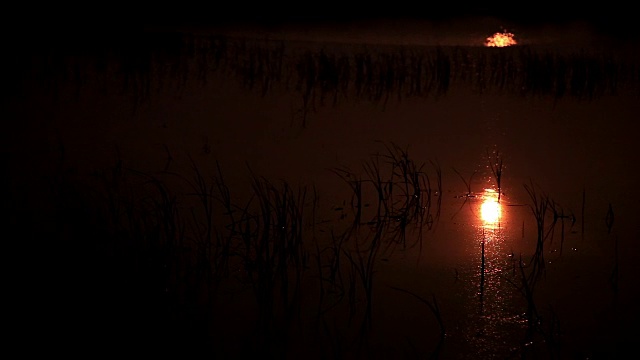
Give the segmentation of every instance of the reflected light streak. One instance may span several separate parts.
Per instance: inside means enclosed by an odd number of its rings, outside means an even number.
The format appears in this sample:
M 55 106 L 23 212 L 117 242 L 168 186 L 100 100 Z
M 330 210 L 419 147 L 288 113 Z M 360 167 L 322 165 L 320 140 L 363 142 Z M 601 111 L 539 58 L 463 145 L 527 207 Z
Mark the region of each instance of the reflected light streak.
M 480 208 L 481 218 L 485 226 L 490 226 L 494 225 L 499 222 L 502 214 L 501 206 L 498 200 L 498 194 L 495 190 L 491 189 L 485 189 L 483 196 L 483 201 Z

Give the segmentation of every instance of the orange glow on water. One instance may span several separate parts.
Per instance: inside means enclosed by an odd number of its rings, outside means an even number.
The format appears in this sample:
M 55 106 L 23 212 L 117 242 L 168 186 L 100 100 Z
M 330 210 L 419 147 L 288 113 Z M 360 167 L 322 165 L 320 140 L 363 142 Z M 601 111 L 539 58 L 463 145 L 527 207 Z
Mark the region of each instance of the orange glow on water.
M 485 189 L 483 197 L 483 202 L 480 209 L 481 217 L 485 225 L 492 225 L 496 223 L 500 220 L 501 216 L 501 206 L 498 200 L 498 194 L 495 190 L 491 189 Z
M 518 43 L 515 39 L 515 35 L 506 31 L 501 32 L 503 33 L 496 33 L 491 36 L 487 38 L 484 45 L 488 47 L 503 47 L 515 45 Z

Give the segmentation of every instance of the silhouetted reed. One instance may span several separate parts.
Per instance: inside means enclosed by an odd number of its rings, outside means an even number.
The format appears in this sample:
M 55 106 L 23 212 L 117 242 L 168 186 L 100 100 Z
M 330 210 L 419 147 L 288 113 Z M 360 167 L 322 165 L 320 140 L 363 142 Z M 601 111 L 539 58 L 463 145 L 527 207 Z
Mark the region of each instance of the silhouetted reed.
M 353 173 L 348 169 L 335 168 L 330 170 L 341 178 L 345 182 L 348 184 L 351 190 L 351 197 L 349 201 L 349 208 L 353 215 L 353 220 L 349 232 L 352 233 L 358 230 L 362 223 L 363 205 L 363 190 L 362 192 L 363 181 L 360 176 Z
M 179 353 L 196 344 L 220 356 L 239 353 L 288 357 L 301 342 L 332 358 L 356 353 L 364 356 L 376 347 L 368 333 L 378 325 L 375 318 L 377 279 L 381 259 L 397 260 L 393 254 L 422 244 L 421 231 L 430 230 L 438 218 L 442 188 L 440 166 L 432 161 L 429 166 L 416 161 L 407 149 L 392 143 L 382 143 L 382 150 L 369 156 L 357 170 L 333 169 L 349 190 L 341 210 L 349 216 L 336 222 L 324 223 L 317 220 L 319 194 L 306 187 L 294 187 L 286 182 L 273 182 L 250 171 L 251 186 L 243 193 L 231 185 L 218 162 L 205 166 L 188 157 L 188 174 L 164 171 L 143 172 L 128 168 L 120 158 L 79 187 L 71 170 L 59 163 L 60 172 L 50 179 L 50 191 L 57 194 L 55 212 L 61 234 L 52 238 L 61 249 L 49 245 L 50 255 L 70 268 L 54 274 L 78 277 L 77 283 L 66 277 L 65 290 L 80 285 L 82 276 L 92 277 L 91 293 L 101 297 L 90 305 L 109 308 L 100 318 L 110 324 L 140 324 L 121 331 L 134 339 L 139 331 L 154 340 L 171 342 L 172 352 Z M 500 275 L 517 288 L 525 302 L 525 335 L 516 353 L 530 355 L 530 343 L 547 344 L 549 354 L 560 353 L 559 321 L 552 308 L 548 312 L 540 305 L 539 288 L 545 278 L 545 253 L 553 242 L 554 227 L 563 228 L 563 221 L 575 222 L 575 216 L 531 183 L 525 185 L 536 224 L 535 247 L 528 262 L 512 253 L 513 262 Z M 445 321 L 436 299 L 427 300 L 413 290 L 388 285 L 395 290 L 409 294 L 425 304 L 435 317 L 441 334 L 432 357 L 439 357 L 447 339 Z M 609 280 L 617 295 L 620 248 L 612 220 L 604 220 L 609 235 L 614 237 L 614 267 Z M 483 248 L 481 290 L 484 297 L 486 262 Z M 227 332 L 238 321 L 239 333 Z M 470 181 L 461 176 L 471 195 Z M 236 320 L 235 315 L 248 314 L 244 320 Z M 613 218 L 611 205 L 606 218 Z
M 304 225 L 303 221 L 306 197 L 306 189 L 293 190 L 286 182 L 277 187 L 262 177 L 253 175 L 253 196 L 250 204 L 246 206 L 248 212 L 242 227 L 241 239 L 244 247 L 242 257 L 247 278 L 253 289 L 258 307 L 257 331 L 260 337 L 259 346 L 270 353 L 271 346 L 280 345 L 286 347 L 288 323 L 299 314 L 299 305 L 300 287 L 303 274 L 307 268 L 307 253 L 302 245 L 304 234 Z M 277 324 L 277 320 L 282 320 L 285 324 Z
M 529 205 L 536 223 L 536 235 L 535 248 L 529 261 L 525 262 L 521 255 L 516 265 L 514 261 L 511 276 L 503 276 L 507 281 L 517 288 L 526 302 L 525 318 L 526 322 L 526 329 L 521 346 L 516 352 L 523 356 L 534 356 L 557 357 L 561 352 L 560 332 L 559 328 L 560 322 L 552 307 L 545 315 L 540 312 L 536 290 L 546 273 L 545 251 L 552 244 L 555 228 L 560 222 L 561 230 L 561 250 L 564 242 L 564 221 L 569 219 L 572 227 L 576 220 L 572 212 L 565 213 L 564 208 L 546 194 L 540 192 L 534 184 L 531 182 L 523 185 L 531 201 Z M 547 348 L 545 355 L 535 353 L 540 350 L 539 346 L 534 346 L 535 343 L 546 344 Z M 515 262 L 515 254 L 512 254 L 513 259 Z
M 558 357 L 561 352 L 561 345 L 559 337 L 560 332 L 559 327 L 560 325 L 559 320 L 551 307 L 549 310 L 549 317 L 547 318 L 540 313 L 536 302 L 535 289 L 540 278 L 528 275 L 525 271 L 525 264 L 520 256 L 518 263 L 520 282 L 519 284 L 508 278 L 506 279 L 517 288 L 525 299 L 527 308 L 525 312 L 526 324 L 526 330 L 522 340 L 521 345 L 515 352 L 519 353 L 521 357 L 533 356 L 533 358 L 543 357 L 552 358 Z M 535 354 L 538 347 L 533 345 L 541 338 L 541 343 L 547 344 L 547 352 L 543 354 Z
M 501 184 L 503 168 L 503 159 L 499 151 L 500 150 L 495 150 L 491 155 L 487 149 L 487 155 L 489 158 L 489 162 L 490 168 L 494 178 L 496 184 L 498 195 L 498 201 L 499 203 L 502 195 Z
M 242 286 L 252 290 L 257 309 L 255 334 L 249 334 L 251 346 L 245 350 L 280 354 L 287 349 L 291 328 L 299 325 L 303 279 L 308 269 L 308 253 L 303 241 L 312 244 L 312 238 L 307 238 L 318 198 L 308 196 L 306 188 L 295 189 L 286 183 L 276 185 L 254 174 L 249 199 L 242 203 L 238 194 L 234 195 L 224 179 L 221 167 L 215 163 L 212 175 L 205 175 L 205 169 L 191 159 L 191 176 L 170 172 L 147 173 L 127 168 L 119 158 L 113 167 L 97 172 L 83 183 L 74 183 L 79 179 L 58 176 L 52 184 L 51 191 L 61 198 L 51 204 L 57 206 L 60 226 L 76 229 L 73 233 L 61 233 L 59 242 L 60 250 L 50 252 L 52 256 L 69 264 L 80 264 L 79 259 L 71 261 L 83 248 L 87 249 L 82 257 L 91 258 L 92 265 L 77 269 L 90 278 L 91 286 L 105 299 L 96 299 L 96 304 L 106 304 L 113 298 L 113 323 L 129 324 L 137 320 L 150 322 L 143 336 L 171 341 L 174 351 L 189 352 L 184 346 L 193 341 L 205 346 L 225 348 L 229 337 L 224 335 L 225 322 L 217 307 L 226 303 L 223 299 L 234 287 Z M 72 202 L 75 198 L 85 204 L 76 211 Z M 129 329 L 122 329 L 123 337 Z
M 30 203 L 52 201 L 48 219 L 30 208 L 17 227 L 38 239 L 32 243 L 42 246 L 43 276 L 57 280 L 47 291 L 72 294 L 88 302 L 82 309 L 96 318 L 76 320 L 82 330 L 92 322 L 118 327 L 124 338 L 154 337 L 148 344 L 167 343 L 178 353 L 196 342 L 219 348 L 236 339 L 227 332 L 219 306 L 236 287 L 252 296 L 252 302 L 239 303 L 234 311 L 257 314 L 244 327 L 255 325 L 254 331 L 242 332 L 246 354 L 283 356 L 301 335 L 295 333 L 305 326 L 305 306 L 312 302 L 312 315 L 328 340 L 330 357 L 339 358 L 350 350 L 351 334 L 340 329 L 343 313 L 348 324 L 361 317 L 360 338 L 372 327 L 376 272 L 381 257 L 391 258 L 395 251 L 418 246 L 421 255 L 424 230 L 431 230 L 439 220 L 443 190 L 440 164 L 416 162 L 407 149 L 390 142 L 355 169 L 332 169 L 351 190 L 343 210 L 350 215 L 346 227 L 334 224 L 322 234 L 316 216 L 318 195 L 285 182 L 275 183 L 254 173 L 250 174 L 251 188 L 239 194 L 227 182 L 218 162 L 209 169 L 189 159 L 191 175 L 170 172 L 175 161 L 168 149 L 164 171 L 152 173 L 129 169 L 120 158 L 87 181 L 62 164 L 44 191 L 35 187 L 28 191 L 51 193 Z M 301 49 L 290 43 L 173 33 L 169 34 L 139 34 L 127 40 L 85 46 L 36 46 L 8 55 L 11 66 L 8 87 L 29 96 L 38 92 L 37 84 L 56 97 L 68 95 L 58 90 L 71 88 L 73 98 L 81 98 L 85 87 L 94 86 L 106 92 L 130 94 L 135 109 L 161 91 L 181 92 L 193 85 L 207 86 L 212 76 L 223 75 L 239 80 L 240 85 L 263 96 L 281 90 L 298 92 L 302 98 L 301 113 L 304 121 L 315 107 L 362 99 L 377 105 L 413 97 L 443 96 L 460 85 L 482 93 L 493 91 L 533 96 L 570 97 L 588 100 L 626 90 L 637 91 L 640 78 L 636 59 L 585 51 L 558 53 L 525 46 L 508 49 L 489 49 L 469 47 L 352 47 L 347 50 L 319 44 L 320 50 Z M 565 240 L 565 220 L 574 226 L 575 216 L 532 185 L 525 185 L 536 222 L 536 247 L 528 265 L 522 259 L 513 266 L 512 283 L 518 287 L 527 303 L 527 341 L 541 333 L 548 344 L 556 344 L 557 317 L 543 324 L 535 292 L 545 272 L 545 252 L 552 243 L 557 224 L 561 229 L 560 254 Z M 609 281 L 618 292 L 620 251 L 611 203 L 604 220 L 608 235 L 614 236 L 614 264 Z M 428 306 L 442 331 L 436 357 L 445 338 L 445 327 L 435 296 L 431 302 L 408 290 L 391 287 L 411 295 Z M 501 195 L 502 153 L 489 154 L 492 174 Z M 465 203 L 474 195 L 470 186 L 475 172 L 467 179 L 454 169 L 466 187 Z M 100 330 L 95 336 L 107 338 L 101 345 L 118 346 L 109 332 Z M 586 190 L 582 190 L 581 231 L 584 238 Z M 483 240 L 481 288 L 484 292 L 485 257 Z M 178 178 L 186 193 L 169 185 Z M 74 304 L 63 304 L 61 313 L 74 310 Z M 310 269 L 309 256 L 315 254 L 316 267 Z M 24 201 L 16 196 L 11 203 Z
M 418 245 L 422 248 L 422 229 L 431 229 L 434 221 L 438 221 L 440 201 L 432 201 L 441 191 L 441 172 L 437 163 L 433 163 L 436 180 L 434 184 L 425 170 L 425 164 L 418 165 L 409 155 L 408 150 L 392 143 L 383 145 L 386 152 L 373 154 L 370 158 L 362 163 L 362 174 L 351 169 L 332 169 L 351 189 L 351 198 L 344 203 L 350 205 L 353 217 L 341 235 L 332 234 L 333 245 L 328 248 L 329 254 L 328 261 L 330 280 L 339 284 L 340 300 L 346 295 L 351 320 L 355 316 L 357 294 L 361 292 L 365 302 L 361 325 L 360 340 L 366 341 L 366 335 L 372 325 L 373 294 L 375 269 L 380 255 L 390 256 L 399 244 L 403 250 Z M 340 274 L 346 277 L 347 281 L 336 281 L 335 275 L 340 271 L 337 263 L 341 255 L 346 259 L 346 272 Z M 407 243 L 407 232 L 409 229 L 415 230 L 413 243 Z M 364 212 L 363 204 L 371 204 Z
M 545 225 L 546 217 L 549 206 L 549 197 L 545 194 L 538 194 L 533 184 L 528 185 L 524 183 L 524 186 L 532 202 L 533 203 L 529 205 L 536 220 L 537 232 L 536 249 L 532 258 L 532 267 L 531 276 L 533 278 L 537 278 L 545 271 L 544 248 L 544 244 L 547 236 Z M 550 227 L 550 230 L 554 227 Z
M 133 96 L 134 107 L 148 100 L 157 89 L 184 89 L 195 79 L 195 84 L 205 85 L 215 72 L 237 78 L 241 85 L 264 96 L 275 89 L 294 90 L 303 98 L 299 113 L 304 124 L 308 116 L 317 106 L 349 99 L 364 99 L 376 104 L 386 104 L 389 99 L 442 96 L 461 83 L 482 94 L 488 91 L 526 96 L 548 96 L 557 99 L 567 96 L 588 100 L 625 91 L 640 91 L 640 77 L 636 57 L 627 54 L 581 49 L 570 52 L 538 48 L 533 45 L 497 48 L 451 46 L 354 46 L 349 50 L 328 44 L 319 43 L 310 48 L 287 42 L 182 33 L 138 34 L 130 39 L 93 47 L 79 55 L 76 49 L 42 49 L 15 55 L 14 63 L 19 70 L 15 72 L 14 88 L 25 88 L 24 83 L 47 84 L 53 95 L 64 83 L 75 83 L 78 97 L 83 86 L 96 83 L 91 77 L 96 77 L 105 89 L 117 87 L 115 80 L 121 79 L 120 89 Z
M 366 334 L 372 327 L 373 296 L 374 276 L 377 259 L 383 241 L 384 229 L 384 219 L 380 219 L 378 223 L 375 231 L 372 236 L 365 238 L 364 242 L 358 235 L 351 239 L 354 248 L 349 251 L 342 251 L 349 262 L 351 274 L 351 283 L 350 306 L 353 311 L 355 308 L 355 296 L 353 284 L 354 273 L 359 281 L 365 298 L 365 307 L 363 319 L 361 323 L 361 339 L 366 339 Z
M 439 340 L 435 349 L 430 354 L 429 358 L 434 359 L 439 358 L 442 347 L 444 344 L 446 336 L 446 327 L 443 320 L 441 312 L 436 299 L 436 295 L 432 295 L 432 302 L 415 293 L 406 289 L 396 287 L 392 286 L 391 288 L 398 291 L 408 294 L 414 297 L 427 306 L 432 313 L 435 317 L 439 327 L 440 331 L 439 335 Z
M 112 168 L 97 174 L 96 179 L 104 186 L 99 193 L 103 200 L 94 204 L 96 208 L 104 207 L 105 251 L 105 262 L 122 277 L 138 278 L 146 285 L 137 291 L 163 299 L 158 318 L 171 318 L 176 330 L 189 326 L 191 334 L 219 333 L 222 329 L 215 325 L 220 316 L 215 307 L 231 287 L 248 286 L 252 291 L 257 308 L 256 325 L 248 352 L 258 351 L 282 355 L 290 345 L 290 331 L 302 320 L 303 292 L 314 291 L 301 285 L 311 279 L 308 259 L 310 250 L 315 249 L 319 295 L 317 317 L 339 353 L 350 339 L 328 324 L 332 311 L 342 305 L 346 306 L 350 322 L 363 314 L 359 339 L 366 341 L 366 330 L 371 327 L 375 268 L 381 252 L 395 244 L 406 244 L 405 232 L 412 226 L 431 225 L 434 220 L 432 198 L 441 192 L 440 168 L 435 164 L 437 191 L 404 149 L 390 144 L 386 154 L 377 154 L 363 164 L 365 180 L 336 170 L 351 187 L 353 199 L 348 205 L 356 219 L 344 230 L 331 229 L 329 238 L 319 238 L 316 226 L 317 193 L 309 197 L 306 188 L 295 189 L 285 182 L 277 185 L 253 173 L 251 191 L 242 203 L 228 185 L 219 164 L 215 163 L 210 176 L 190 157 L 191 176 L 167 171 L 151 174 L 127 168 L 120 159 Z M 364 204 L 371 185 L 378 200 L 364 222 Z M 176 193 L 166 184 L 174 181 L 186 185 L 185 192 Z M 213 347 L 224 344 L 225 335 L 217 339 L 208 339 Z M 361 298 L 367 302 L 361 313 L 358 304 Z
M 546 194 L 539 191 L 532 182 L 524 185 L 531 201 L 530 207 L 537 224 L 535 249 L 528 263 L 522 260 L 522 254 L 518 263 L 518 274 L 515 270 L 515 263 L 511 276 L 502 276 L 506 280 L 519 290 L 526 302 L 526 329 L 521 347 L 515 352 L 524 357 L 542 357 L 561 358 L 564 350 L 561 328 L 561 321 L 551 305 L 548 311 L 541 313 L 537 289 L 542 283 L 545 278 L 547 268 L 545 260 L 545 251 L 548 251 L 548 246 L 552 245 L 555 228 L 560 227 L 561 234 L 560 253 L 561 257 L 565 231 L 565 221 L 569 221 L 571 229 L 577 221 L 573 211 L 567 211 L 560 205 Z M 619 253 L 617 237 L 614 238 L 614 265 L 608 280 L 614 292 L 617 296 L 618 289 Z M 612 223 L 612 208 L 609 204 L 609 209 L 605 217 L 606 233 L 610 234 Z M 582 190 L 582 223 L 584 220 L 586 190 Z M 543 343 L 547 348 L 545 354 L 540 347 Z M 584 231 L 581 236 L 584 240 Z
M 462 209 L 468 202 L 470 198 L 475 198 L 476 196 L 472 191 L 471 186 L 471 182 L 477 171 L 473 170 L 475 171 L 470 175 L 468 180 L 464 178 L 464 177 L 459 171 L 454 168 L 451 169 L 458 175 L 458 176 L 464 184 L 466 189 L 466 193 L 457 197 L 463 197 L 464 199 L 463 203 L 461 204 L 459 209 L 452 215 L 452 219 L 455 218 Z
M 318 319 L 341 303 L 345 295 L 349 289 L 343 276 L 342 264 L 341 261 L 343 254 L 343 245 L 349 234 L 350 233 L 344 232 L 338 238 L 333 231 L 331 234 L 331 244 L 325 248 L 321 250 L 319 242 L 315 242 L 317 268 L 320 279 L 319 285 L 320 294 L 318 300 Z M 330 296 L 329 305 L 325 304 L 325 296 Z M 355 313 L 350 310 L 350 314 Z
M 416 163 L 409 155 L 408 150 L 392 144 L 384 144 L 386 152 L 373 154 L 370 159 L 362 164 L 365 177 L 356 176 L 354 170 L 342 169 L 333 169 L 344 181 L 348 183 L 352 191 L 351 203 L 355 216 L 351 230 L 356 229 L 362 225 L 368 225 L 375 229 L 382 225 L 388 228 L 386 232 L 389 236 L 389 245 L 400 244 L 404 248 L 419 245 L 422 239 L 422 228 L 430 229 L 439 218 L 441 201 L 439 197 L 442 190 L 441 170 L 437 163 L 431 162 L 435 172 L 432 176 L 428 174 L 425 163 Z M 362 220 L 363 213 L 362 209 L 363 197 L 363 185 L 370 185 L 376 201 L 366 201 L 373 204 L 371 218 Z M 417 231 L 417 237 L 414 243 L 407 244 L 407 230 L 409 226 L 415 226 Z M 433 202 L 437 196 L 439 201 Z
M 551 246 L 553 242 L 553 237 L 555 226 L 559 220 L 561 225 L 560 234 L 561 240 L 559 252 L 561 256 L 562 255 L 565 238 L 565 221 L 570 221 L 570 230 L 575 224 L 576 218 L 572 211 L 565 213 L 565 209 L 560 205 L 553 200 L 549 200 L 549 208 L 551 209 L 553 216 L 553 221 L 550 227 L 549 231 L 551 235 L 550 244 Z

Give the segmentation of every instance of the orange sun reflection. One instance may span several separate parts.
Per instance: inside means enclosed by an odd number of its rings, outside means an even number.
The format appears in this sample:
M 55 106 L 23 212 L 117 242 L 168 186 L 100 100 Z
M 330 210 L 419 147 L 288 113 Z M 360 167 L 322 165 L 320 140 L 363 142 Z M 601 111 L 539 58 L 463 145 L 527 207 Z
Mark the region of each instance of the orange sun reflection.
M 505 30 L 501 33 L 496 33 L 486 39 L 484 45 L 488 47 L 503 47 L 515 45 L 517 44 L 514 33 L 510 33 Z
M 482 220 L 485 226 L 489 226 L 494 225 L 500 221 L 501 215 L 501 206 L 498 200 L 498 194 L 495 190 L 491 189 L 484 189 L 483 200 L 480 210 Z

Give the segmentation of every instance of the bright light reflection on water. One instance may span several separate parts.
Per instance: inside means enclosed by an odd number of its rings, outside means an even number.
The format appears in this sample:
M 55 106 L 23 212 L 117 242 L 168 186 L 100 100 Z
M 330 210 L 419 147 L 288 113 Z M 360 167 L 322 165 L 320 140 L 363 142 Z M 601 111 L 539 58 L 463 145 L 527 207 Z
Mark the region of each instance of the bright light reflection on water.
M 524 329 L 521 298 L 516 287 L 506 279 L 512 277 L 513 266 L 509 239 L 503 227 L 504 222 L 502 205 L 498 198 L 498 191 L 493 189 L 485 189 L 479 197 L 481 201 L 477 206 L 476 234 L 473 238 L 474 246 L 474 261 L 462 272 L 461 277 L 466 283 L 461 294 L 465 299 L 465 317 L 461 322 L 458 329 L 464 339 L 464 346 L 467 352 L 476 354 L 480 358 L 490 359 L 507 357 L 513 350 L 509 344 L 517 343 Z
M 501 208 L 501 204 L 499 203 L 498 192 L 492 189 L 485 189 L 482 197 L 483 201 L 480 210 L 481 218 L 485 227 L 494 227 L 499 224 L 502 214 Z

